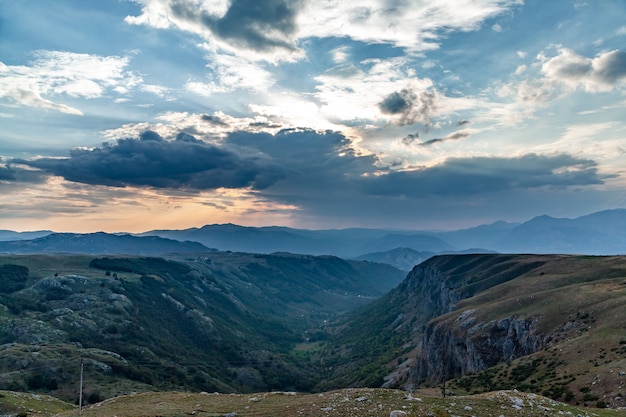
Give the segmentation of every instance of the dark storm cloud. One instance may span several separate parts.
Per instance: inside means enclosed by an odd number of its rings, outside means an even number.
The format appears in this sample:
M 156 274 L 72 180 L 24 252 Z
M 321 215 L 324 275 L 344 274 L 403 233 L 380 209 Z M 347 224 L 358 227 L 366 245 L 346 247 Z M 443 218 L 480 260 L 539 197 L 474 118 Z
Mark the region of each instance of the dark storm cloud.
M 295 21 L 300 1 L 276 0 L 233 0 L 230 5 L 225 15 L 219 18 L 202 12 L 193 2 L 178 1 L 171 5 L 172 12 L 177 16 L 187 20 L 198 21 L 208 29 L 217 37 L 229 43 L 252 50 L 263 51 L 269 51 L 277 49 L 296 50 L 295 43 L 290 39 L 296 28 Z
M 6 180 L 10 180 L 11 181 L 16 179 L 14 171 L 12 169 L 5 165 L 6 166 L 0 166 L 0 181 Z
M 172 141 L 165 140 L 155 132 L 148 131 L 141 134 L 139 139 L 123 139 L 112 145 L 106 145 L 93 149 L 73 149 L 68 159 L 46 158 L 27 161 L 22 159 L 14 161 L 75 182 L 122 187 L 127 186 L 147 186 L 161 188 L 182 188 L 200 190 L 208 190 L 222 187 L 229 188 L 240 188 L 251 187 L 262 190 L 284 175 L 279 165 L 260 154 L 243 156 L 231 150 L 215 146 L 199 140 L 188 134 L 181 133 Z
M 4 166 L 0 166 L 0 184 L 3 188 L 10 187 L 23 187 L 23 184 L 40 184 L 45 182 L 48 178 L 48 176 L 45 172 L 27 167 L 21 164 L 16 164 L 7 164 Z
M 247 125 L 253 128 L 278 128 L 282 126 L 281 124 L 270 122 L 252 122 Z
M 209 190 L 219 188 L 249 188 L 264 190 L 280 181 L 285 186 L 276 188 L 282 193 L 301 197 L 308 193 L 326 193 L 329 188 L 345 188 L 350 186 L 347 179 L 368 173 L 374 169 L 375 158 L 371 156 L 357 156 L 350 148 L 350 140 L 338 132 L 321 132 L 304 129 L 285 129 L 276 134 L 239 131 L 230 133 L 219 146 L 209 144 L 186 133 L 179 133 L 174 140 L 166 140 L 155 132 L 145 131 L 136 139 L 123 139 L 114 144 L 105 144 L 94 149 L 73 149 L 68 158 L 44 158 L 32 160 L 12 160 L 16 164 L 22 164 L 30 167 L 30 171 L 40 176 L 57 175 L 73 182 L 121 187 L 131 186 L 194 190 Z
M 411 103 L 416 98 L 415 94 L 408 90 L 404 89 L 398 92 L 394 92 L 387 96 L 379 105 L 382 112 L 388 114 L 402 114 L 408 111 L 411 107 Z
M 227 139 L 228 143 L 243 149 L 257 149 L 275 161 L 279 161 L 282 167 L 292 175 L 300 179 L 302 185 L 309 179 L 327 176 L 334 177 L 336 181 L 338 176 L 346 176 L 368 172 L 373 168 L 374 161 L 373 157 L 363 157 L 355 155 L 350 147 L 351 141 L 340 133 L 330 131 L 320 132 L 307 129 L 283 129 L 274 135 L 267 133 L 251 133 L 243 131 L 230 133 Z
M 451 134 L 443 138 L 436 138 L 420 143 L 420 146 L 430 146 L 434 144 L 443 142 L 448 141 L 452 141 L 457 140 L 464 139 L 472 135 L 471 134 L 471 133 L 464 131 L 459 131 Z
M 361 183 L 364 192 L 375 195 L 402 196 L 418 198 L 437 195 L 442 196 L 482 194 L 510 190 L 534 189 L 544 187 L 562 187 L 601 184 L 604 178 L 597 174 L 596 162 L 589 160 L 576 158 L 569 155 L 547 156 L 529 154 L 521 157 L 513 158 L 479 157 L 469 158 L 450 158 L 440 165 L 411 171 L 393 172 L 386 175 L 366 178 Z
M 205 114 L 201 116 L 201 120 L 202 120 L 210 124 L 217 126 L 229 126 L 228 123 L 224 122 L 220 117 Z
M 286 173 L 285 177 L 263 192 L 263 196 L 269 200 L 289 204 L 312 210 L 321 205 L 342 206 L 357 189 L 355 182 L 361 177 L 376 171 L 377 158 L 372 155 L 358 155 L 350 148 L 351 141 L 340 133 L 330 131 L 320 132 L 303 129 L 293 131 L 285 130 L 275 135 L 264 133 L 251 134 L 247 132 L 235 132 L 229 135 L 227 139 L 230 144 L 245 149 L 256 149 L 261 150 L 274 161 L 279 161 Z
M 437 109 L 437 98 L 436 93 L 431 91 L 417 92 L 410 89 L 402 89 L 402 90 L 391 93 L 379 103 L 379 108 L 382 113 L 399 116 L 399 125 L 409 125 L 417 123 L 421 123 L 429 126 L 432 115 Z
M 405 137 L 401 139 L 401 141 L 404 145 L 409 146 L 419 140 L 419 133 L 414 133 L 416 134 L 409 134 Z

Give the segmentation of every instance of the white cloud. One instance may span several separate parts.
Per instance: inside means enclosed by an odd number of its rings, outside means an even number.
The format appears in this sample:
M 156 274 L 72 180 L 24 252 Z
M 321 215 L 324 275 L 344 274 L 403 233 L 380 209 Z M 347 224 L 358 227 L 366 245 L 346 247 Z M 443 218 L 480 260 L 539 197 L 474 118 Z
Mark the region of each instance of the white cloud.
M 441 0 L 437 2 L 396 2 L 392 5 L 384 0 L 337 1 L 332 2 L 312 1 L 291 1 L 273 0 L 264 4 L 268 13 L 250 13 L 237 1 L 228 2 L 224 0 L 134 0 L 143 6 L 140 16 L 129 16 L 124 20 L 130 24 L 142 24 L 162 29 L 173 28 L 193 33 L 203 38 L 214 48 L 253 60 L 280 61 L 293 61 L 304 57 L 303 51 L 298 46 L 298 41 L 307 38 L 332 37 L 344 37 L 369 43 L 385 43 L 414 52 L 436 49 L 444 31 L 476 31 L 486 19 L 493 17 L 515 6 L 523 4 L 523 0 L 484 0 L 480 2 L 469 0 Z
M 395 91 L 406 89 L 425 91 L 433 86 L 433 82 L 429 79 L 411 78 L 408 74 L 408 60 L 404 58 L 393 58 L 385 60 L 370 60 L 361 62 L 359 67 L 352 67 L 351 71 L 336 72 L 332 70 L 316 77 L 317 83 L 315 96 L 322 104 L 322 111 L 331 120 L 341 120 L 347 122 L 353 120 L 388 121 L 390 117 L 382 114 L 378 105 L 387 96 Z
M 262 108 L 252 109 L 260 114 L 253 117 L 234 117 L 219 111 L 209 114 L 178 112 L 173 111 L 160 114 L 156 117 L 157 123 L 129 123 L 118 128 L 102 131 L 101 135 L 107 140 L 112 141 L 132 137 L 139 137 L 141 133 L 147 130 L 155 131 L 164 138 L 173 140 L 179 132 L 187 132 L 207 142 L 218 142 L 229 133 L 237 131 L 264 132 L 274 134 L 283 129 L 295 126 L 272 120 L 272 116 L 268 114 L 262 115 Z
M 523 73 L 527 70 L 528 67 L 525 65 L 521 65 L 517 67 L 514 73 L 515 75 L 519 75 Z
M 163 98 L 167 97 L 170 91 L 170 89 L 166 87 L 158 85 L 150 84 L 145 84 L 141 86 L 140 90 L 146 92 L 153 94 L 161 98 Z
M 488 111 L 489 116 L 500 120 L 507 125 L 517 124 L 523 120 L 533 116 L 537 109 L 548 106 L 552 101 L 562 98 L 581 90 L 587 93 L 604 93 L 623 90 L 626 83 L 626 52 L 615 50 L 603 52 L 592 58 L 582 56 L 569 49 L 562 47 L 557 47 L 554 56 L 548 56 L 546 52 L 541 52 L 530 66 L 522 65 L 516 69 L 515 76 L 525 75 L 524 79 L 498 85 L 494 90 L 499 99 L 512 99 L 511 102 L 501 104 L 499 108 L 493 107 Z
M 334 49 L 330 51 L 333 57 L 334 62 L 338 64 L 339 64 L 343 63 L 347 61 L 349 56 L 349 49 L 347 46 L 343 46 Z
M 221 93 L 234 91 L 240 89 L 261 92 L 267 91 L 275 82 L 273 75 L 259 65 L 244 58 L 230 55 L 216 53 L 206 56 L 208 62 L 207 67 L 211 69 L 208 82 L 196 81 L 189 81 L 185 84 L 185 88 L 189 91 L 205 96 L 209 96 L 215 93 Z
M 541 71 L 545 76 L 546 80 L 556 83 L 571 90 L 581 88 L 588 92 L 605 92 L 624 85 L 626 78 L 626 52 L 617 50 L 602 53 L 593 58 L 589 58 L 579 55 L 567 48 L 559 48 L 556 56 L 549 58 L 542 57 L 544 61 L 541 66 Z
M 501 25 L 496 23 L 492 26 L 492 30 L 499 33 L 504 31 Z
M 121 88 L 127 91 L 140 84 L 142 80 L 138 75 L 126 70 L 130 59 L 126 57 L 111 56 L 107 57 L 59 51 L 49 51 L 41 50 L 34 53 L 35 60 L 28 66 L 10 66 L 0 63 L 0 98 L 5 98 L 20 105 L 55 110 L 70 114 L 82 115 L 80 110 L 67 105 L 58 103 L 45 97 L 55 98 L 63 95 L 74 98 L 82 98 L 91 99 L 101 97 L 108 88 L 112 89 Z
M 345 36 L 355 40 L 374 43 L 386 43 L 415 52 L 437 48 L 441 36 L 440 31 L 471 31 L 479 29 L 484 19 L 498 15 L 511 7 L 524 3 L 516 0 L 507 1 L 489 0 L 480 2 L 460 0 L 449 0 L 434 2 L 396 2 L 392 5 L 383 0 L 364 0 L 360 1 L 326 2 L 313 1 L 308 3 L 304 13 L 300 14 L 299 24 L 301 28 L 299 37 Z

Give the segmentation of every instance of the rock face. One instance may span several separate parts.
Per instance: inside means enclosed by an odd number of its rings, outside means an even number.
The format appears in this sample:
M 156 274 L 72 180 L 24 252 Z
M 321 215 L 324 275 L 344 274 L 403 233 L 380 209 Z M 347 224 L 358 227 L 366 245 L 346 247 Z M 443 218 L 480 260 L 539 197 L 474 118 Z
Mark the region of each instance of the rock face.
M 417 353 L 413 366 L 409 369 L 409 380 L 419 384 L 433 385 L 447 379 L 481 371 L 504 361 L 508 362 L 520 357 L 531 354 L 544 347 L 544 337 L 537 331 L 538 317 L 505 316 L 489 321 L 482 321 L 476 317 L 474 310 L 456 311 L 458 303 L 483 290 L 516 278 L 543 265 L 542 261 L 519 262 L 519 258 L 508 255 L 470 255 L 466 256 L 438 256 L 416 266 L 398 288 L 398 292 L 408 296 L 407 301 L 411 306 L 405 316 L 417 317 L 422 327 L 412 329 Z
M 421 341 L 421 354 L 410 372 L 410 377 L 417 382 L 432 385 L 452 377 L 474 373 L 491 367 L 502 361 L 509 362 L 517 358 L 534 353 L 544 347 L 543 337 L 537 333 L 537 326 L 538 319 L 534 318 L 527 319 L 511 317 L 480 323 L 466 311 L 460 314 L 456 321 L 459 326 L 452 326 L 448 323 L 441 323 L 433 322 L 428 328 Z

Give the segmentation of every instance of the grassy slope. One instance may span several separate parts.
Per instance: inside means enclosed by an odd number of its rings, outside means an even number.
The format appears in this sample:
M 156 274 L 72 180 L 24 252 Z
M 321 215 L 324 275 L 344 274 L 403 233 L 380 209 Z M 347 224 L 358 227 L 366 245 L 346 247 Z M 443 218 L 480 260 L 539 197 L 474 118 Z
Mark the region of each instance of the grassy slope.
M 626 371 L 626 259 L 622 257 L 597 257 L 551 256 L 550 261 L 515 280 L 492 288 L 476 296 L 460 302 L 456 311 L 439 318 L 438 322 L 452 328 L 458 327 L 460 322 L 457 318 L 464 311 L 473 310 L 472 316 L 479 322 L 486 322 L 508 316 L 538 318 L 538 332 L 547 335 L 550 339 L 543 350 L 517 360 L 510 364 L 503 363 L 492 369 L 457 380 L 456 386 L 472 392 L 488 391 L 495 388 L 519 388 L 565 399 L 573 403 L 594 405 L 599 401 L 611 404 L 613 398 L 623 396 L 626 392 L 626 376 L 619 374 Z M 528 257 L 525 261 L 544 260 L 546 256 Z
M 0 390 L 0 414 L 5 415 L 17 415 L 21 413 L 25 415 L 31 415 L 36 414 L 44 417 L 56 415 L 76 409 L 76 407 L 53 397 L 43 395 Z
M 279 417 L 332 415 L 336 417 L 373 416 L 388 417 L 392 410 L 402 410 L 410 416 L 461 417 L 485 417 L 495 415 L 512 415 L 518 417 L 543 417 L 547 415 L 573 415 L 601 417 L 623 416 L 623 412 L 612 410 L 587 409 L 564 404 L 536 395 L 510 391 L 503 391 L 477 395 L 440 398 L 417 394 L 409 395 L 405 391 L 378 389 L 345 389 L 317 394 L 297 394 L 288 392 L 259 393 L 246 395 L 172 392 L 154 393 L 144 393 L 114 398 L 84 408 L 82 414 L 87 417 L 104 416 L 144 417 L 157 416 L 222 416 L 226 415 Z M 76 407 L 40 396 L 36 396 L 0 391 L 0 399 L 5 404 L 11 404 L 10 412 L 28 411 L 46 417 L 60 413 L 61 417 L 77 416 L 78 412 Z

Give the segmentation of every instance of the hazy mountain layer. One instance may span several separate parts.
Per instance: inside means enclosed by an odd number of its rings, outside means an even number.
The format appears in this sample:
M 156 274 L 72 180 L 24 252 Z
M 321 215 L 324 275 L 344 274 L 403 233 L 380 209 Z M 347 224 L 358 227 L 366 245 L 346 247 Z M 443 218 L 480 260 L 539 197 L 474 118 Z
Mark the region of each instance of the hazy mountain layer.
M 225 250 L 264 253 L 279 251 L 314 254 L 330 254 L 343 257 L 355 257 L 370 253 L 387 251 L 399 248 L 406 248 L 419 252 L 446 253 L 471 250 L 478 252 L 491 251 L 510 253 L 556 253 L 605 255 L 626 254 L 626 208 L 599 212 L 574 219 L 559 219 L 546 216 L 541 216 L 521 224 L 500 222 L 462 230 L 442 232 L 418 231 L 392 231 L 369 229 L 320 230 L 305 230 L 282 227 L 245 227 L 233 225 L 209 225 L 199 228 L 180 230 L 160 230 L 148 232 L 143 235 L 154 235 L 173 239 L 197 241 L 207 246 Z
M 504 253 L 546 253 L 612 255 L 626 254 L 626 208 L 599 212 L 573 219 L 560 219 L 547 216 L 540 216 L 521 224 L 501 222 L 461 230 L 441 232 L 425 231 L 394 231 L 373 229 L 307 230 L 284 227 L 246 227 L 229 224 L 179 230 L 156 230 L 143 233 L 137 236 L 150 237 L 154 240 L 139 240 L 129 235 L 114 235 L 102 233 L 80 234 L 52 234 L 40 237 L 51 232 L 18 233 L 0 230 L 0 253 L 84 253 L 156 255 L 172 252 L 202 251 L 212 247 L 222 251 L 238 251 L 250 253 L 262 253 L 285 252 L 318 255 L 332 255 L 347 258 L 377 259 L 386 258 L 390 264 L 410 271 L 411 258 L 415 259 L 415 265 L 425 259 L 421 256 L 408 256 L 406 250 L 433 254 L 497 252 Z M 171 240 L 182 242 L 179 246 Z M 404 254 L 399 253 L 399 248 L 403 248 Z M 167 239 L 159 241 L 156 237 Z
M 214 251 L 197 242 L 181 241 L 154 236 L 138 237 L 127 234 L 116 235 L 99 232 L 86 234 L 66 233 L 53 233 L 30 240 L 24 239 L 20 240 L 0 242 L 0 253 L 29 254 L 52 253 L 101 254 L 159 255 L 179 252 L 201 252 Z

